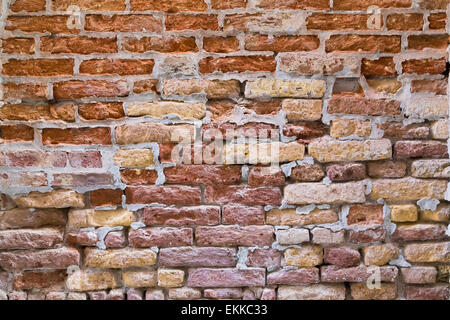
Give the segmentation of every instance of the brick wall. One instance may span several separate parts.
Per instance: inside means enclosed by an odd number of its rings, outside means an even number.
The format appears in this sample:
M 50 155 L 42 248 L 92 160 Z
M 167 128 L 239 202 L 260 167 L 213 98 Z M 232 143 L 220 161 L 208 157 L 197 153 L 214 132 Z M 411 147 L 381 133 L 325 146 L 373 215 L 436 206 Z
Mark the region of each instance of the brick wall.
M 449 299 L 450 246 L 448 225 L 450 217 L 448 134 L 448 0 L 16 0 L 9 0 L 2 5 L 2 103 L 0 107 L 0 299 L 433 299 Z

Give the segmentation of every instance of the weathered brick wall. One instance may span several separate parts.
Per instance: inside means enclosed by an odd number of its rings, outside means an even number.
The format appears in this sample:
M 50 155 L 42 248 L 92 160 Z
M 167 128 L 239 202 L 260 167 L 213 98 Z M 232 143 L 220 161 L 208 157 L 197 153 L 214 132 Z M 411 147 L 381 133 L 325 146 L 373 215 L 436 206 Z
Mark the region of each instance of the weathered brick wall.
M 200 299 L 449 299 L 449 232 L 450 206 L 448 145 L 448 0 L 8 0 L 2 5 L 2 104 L 0 108 L 0 299 Z

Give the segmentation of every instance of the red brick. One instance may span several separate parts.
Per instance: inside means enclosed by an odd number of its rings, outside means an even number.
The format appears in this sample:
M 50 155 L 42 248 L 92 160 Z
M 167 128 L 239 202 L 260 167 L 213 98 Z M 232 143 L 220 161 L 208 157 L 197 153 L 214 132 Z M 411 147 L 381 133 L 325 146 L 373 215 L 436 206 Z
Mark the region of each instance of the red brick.
M 154 93 L 158 92 L 157 85 L 159 80 L 155 79 L 146 79 L 144 80 L 140 80 L 135 82 L 133 88 L 133 92 L 138 94 L 143 93 L 147 93 L 149 92 Z
M 174 12 L 191 11 L 195 12 L 200 11 L 207 11 L 207 6 L 204 0 L 192 0 L 188 1 L 182 0 L 131 0 L 131 11 L 160 11 L 174 13 Z
M 0 126 L 0 139 L 4 141 L 33 141 L 34 139 L 34 129 L 31 127 L 24 125 L 6 125 L 4 126 Z
M 371 275 L 375 272 L 369 268 L 365 266 L 361 266 L 346 268 L 342 268 L 332 265 L 328 266 L 321 266 L 321 282 L 366 282 Z M 394 282 L 398 275 L 398 268 L 391 266 L 385 266 L 383 267 L 379 267 L 380 277 L 381 282 Z
M 273 226 L 228 226 L 206 227 L 196 227 L 195 236 L 198 246 L 250 246 L 248 247 L 257 246 L 269 246 L 273 241 Z
M 239 40 L 235 37 L 204 37 L 203 40 L 203 48 L 205 51 L 219 53 L 227 53 L 237 51 L 239 50 Z
M 446 68 L 446 61 L 444 58 L 440 59 L 434 59 L 430 58 L 428 59 L 413 59 L 402 62 L 403 73 L 415 73 L 420 75 L 429 73 L 430 74 L 440 74 L 445 72 Z
M 61 243 L 63 239 L 63 229 L 59 228 L 43 228 L 41 229 L 28 229 L 6 230 L 0 231 L 0 247 L 2 250 L 9 249 L 43 249 L 55 247 Z
M 335 181 L 340 181 L 361 180 L 366 177 L 366 169 L 364 164 L 360 164 L 352 163 L 354 164 L 335 165 L 331 165 L 327 167 L 327 175 L 330 180 Z
M 422 124 L 416 124 L 404 125 L 401 123 L 393 123 L 387 122 L 376 125 L 379 129 L 383 130 L 384 134 L 382 136 L 392 138 L 415 139 L 424 139 L 429 137 L 430 131 L 428 127 Z
M 326 52 L 332 52 L 336 51 L 349 52 L 353 51 L 360 52 L 375 52 L 398 53 L 401 51 L 401 36 L 385 36 L 381 35 L 377 36 L 373 35 L 332 35 L 329 40 L 326 41 Z
M 366 58 L 362 59 L 361 73 L 366 76 L 393 76 L 397 74 L 397 73 L 394 61 L 392 57 L 382 57 L 374 61 Z
M 167 228 L 156 227 L 152 228 L 141 228 L 136 230 L 130 229 L 128 237 L 129 242 L 130 246 L 135 247 L 171 247 L 188 246 L 193 244 L 193 232 L 191 228 Z
M 90 201 L 91 205 L 96 206 L 109 206 L 120 205 L 122 202 L 122 197 L 123 191 L 119 189 L 96 189 L 98 190 L 94 190 L 89 193 Z
M 401 158 L 422 158 L 420 157 L 429 158 L 448 158 L 448 151 L 447 144 L 442 142 L 434 141 L 397 141 L 394 146 L 394 153 L 396 157 Z
M 238 8 L 245 8 L 247 5 L 247 0 L 211 0 L 211 5 L 213 9 L 218 10 L 222 10 Z
M 447 14 L 445 13 L 431 13 L 428 18 L 429 24 L 429 28 L 434 30 L 439 29 L 445 29 L 446 25 L 447 18 Z
M 442 9 L 446 9 L 447 7 L 448 1 L 446 0 L 419 0 L 418 3 L 419 8 L 424 9 L 429 9 L 433 10 Z
M 63 271 L 52 271 L 48 272 L 36 271 L 27 271 L 22 273 L 17 274 L 14 279 L 14 289 L 19 290 L 38 289 L 54 287 L 60 288 L 64 288 L 64 282 L 67 274 Z
M 51 0 L 51 6 L 52 10 L 59 11 L 64 11 L 68 9 L 70 5 L 76 5 L 81 8 L 86 10 L 93 11 L 120 11 L 125 10 L 125 0 L 82 0 Z
M 263 225 L 264 221 L 265 215 L 263 207 L 257 206 L 250 206 L 236 205 L 230 204 L 232 205 L 224 205 L 222 208 L 222 223 L 234 225 L 234 224 L 243 225 Z
M 412 35 L 408 36 L 408 49 L 421 50 L 429 48 L 434 49 L 439 49 L 443 50 L 447 49 L 448 45 L 448 35 L 444 34 L 445 35 Z
M 56 104 L 48 105 L 38 104 L 34 105 L 18 104 L 5 104 L 0 110 L 0 119 L 5 120 L 39 121 L 53 121 L 58 120 L 71 122 L 75 121 L 75 109 L 73 104 L 68 103 L 66 104 Z
M 8 54 L 33 54 L 35 51 L 35 46 L 34 44 L 35 42 L 33 38 L 8 38 L 6 39 L 2 39 L 1 44 L 2 52 Z
M 251 51 L 271 51 L 278 52 L 301 51 L 309 51 L 314 50 L 318 48 L 320 44 L 320 39 L 316 36 L 311 36 L 307 35 L 303 36 L 281 36 L 270 38 L 266 35 L 247 35 L 245 39 L 245 49 Z
M 257 5 L 258 8 L 271 9 L 297 9 L 295 10 L 304 9 L 329 9 L 329 0 L 299 0 L 295 1 L 287 0 L 260 0 Z
M 224 140 L 231 140 L 236 138 L 240 138 L 244 137 L 249 138 L 275 138 L 279 135 L 276 126 L 270 124 L 260 123 L 255 123 L 251 122 L 243 125 L 237 125 L 233 123 L 227 122 L 223 123 L 214 123 L 203 125 L 202 130 L 203 139 L 208 141 L 217 139 Z M 272 133 L 276 133 L 276 137 L 272 137 Z
M 371 15 L 367 14 L 336 14 L 318 13 L 314 13 L 307 17 L 306 22 L 307 29 L 312 30 L 316 29 L 317 30 L 369 30 L 368 24 L 368 20 Z
M 446 79 L 442 79 L 444 80 L 413 80 L 411 86 L 411 92 L 429 92 L 434 93 L 438 95 L 446 95 L 447 93 L 448 80 Z
M 358 225 L 367 226 L 381 224 L 383 223 L 383 209 L 382 205 L 352 205 L 349 210 L 347 220 L 348 225 Z
M 71 29 L 68 27 L 68 23 L 69 15 L 57 15 L 55 16 L 9 16 L 7 20 L 7 24 L 5 27 L 6 30 L 12 30 L 10 31 L 18 30 L 27 33 L 49 33 L 53 34 L 66 33 L 64 34 L 78 33 L 80 30 L 76 28 Z
M 221 72 L 225 73 L 230 72 L 274 72 L 276 68 L 276 62 L 273 56 L 268 56 L 254 55 L 252 56 L 235 56 L 216 58 L 211 57 L 200 60 L 199 64 L 200 72 L 205 74 L 217 72 Z
M 61 129 L 53 128 L 43 129 L 42 134 L 42 140 L 43 144 L 52 145 L 66 144 L 71 145 L 96 145 L 94 144 L 106 145 L 111 144 L 111 137 L 110 128 L 94 127 L 96 128 L 81 128 Z
M 77 36 L 73 37 L 41 37 L 41 41 L 40 50 L 43 52 L 47 52 L 55 54 L 60 53 L 91 54 L 89 53 L 115 53 L 118 51 L 117 42 L 117 38 L 94 38 L 83 36 Z
M 45 10 L 46 0 L 16 0 L 9 7 L 11 11 L 16 12 L 34 12 L 43 11 Z
M 448 300 L 450 296 L 450 293 L 448 285 L 438 285 L 436 286 L 423 287 L 419 286 L 407 286 L 405 289 L 405 296 L 407 300 Z
M 145 15 L 128 14 L 124 15 L 85 15 L 85 30 L 89 31 L 104 32 L 162 32 L 162 24 L 161 19 L 150 15 Z
M 158 178 L 158 174 L 155 170 L 139 169 L 124 169 L 126 170 L 121 170 L 120 173 L 122 183 L 129 185 L 138 185 L 155 184 Z
M 384 228 L 380 227 L 378 228 L 370 229 L 358 231 L 352 230 L 349 231 L 349 241 L 353 243 L 366 243 L 384 241 L 385 239 L 386 234 L 386 230 Z
M 248 253 L 248 259 L 246 263 L 249 266 L 253 267 L 276 268 L 280 267 L 281 264 L 282 254 L 279 250 L 273 249 L 261 249 L 257 248 L 253 250 L 251 248 Z
M 22 83 L 18 84 L 10 82 L 3 84 L 3 99 L 11 99 L 34 100 L 46 100 L 47 85 L 38 83 Z
M 224 185 L 240 183 L 241 177 L 241 168 L 237 166 L 202 165 L 183 165 L 166 168 L 164 172 L 166 179 L 166 183 L 185 184 L 219 184 Z
M 236 249 L 232 248 L 197 247 L 179 247 L 177 248 L 164 248 L 160 250 L 159 261 L 161 266 L 181 267 L 185 266 L 192 267 L 222 267 L 235 266 L 237 261 L 236 254 Z
M 95 103 L 79 104 L 78 109 L 79 114 L 83 119 L 88 120 L 97 120 L 118 119 L 122 119 L 125 115 L 123 108 L 122 102 L 99 102 Z
M 291 178 L 297 181 L 304 181 L 313 182 L 322 180 L 322 179 L 325 175 L 323 168 L 320 165 L 316 164 L 302 164 L 293 168 L 291 172 Z
M 356 266 L 360 264 L 360 258 L 361 258 L 360 254 L 357 250 L 345 247 L 338 248 L 324 248 L 324 258 L 325 262 L 331 264 L 335 265 L 339 267 L 351 267 Z
M 139 203 L 154 203 L 154 202 L 172 205 L 198 205 L 201 201 L 201 191 L 199 187 L 181 186 L 143 186 L 139 187 L 126 187 L 125 192 L 128 204 Z
M 61 76 L 66 76 L 73 75 L 74 61 L 73 59 L 35 59 L 25 60 L 11 59 L 3 64 L 2 74 L 10 76 L 27 76 L 38 77 Z
M 390 14 L 387 18 L 387 22 L 386 22 L 388 30 L 403 30 L 407 31 L 414 30 L 420 31 L 423 27 L 423 15 L 419 13 L 408 13 L 406 14 Z
M 69 162 L 72 167 L 77 168 L 101 168 L 102 166 L 102 157 L 100 152 L 98 151 L 81 151 L 79 152 L 72 152 L 68 153 Z
M 128 51 L 142 53 L 150 51 L 155 51 L 165 53 L 174 53 L 193 52 L 197 51 L 197 45 L 194 37 L 180 37 L 176 38 L 164 37 L 144 37 L 139 39 L 135 38 L 123 38 L 123 48 Z
M 319 283 L 319 268 L 303 268 L 295 270 L 281 270 L 269 273 L 268 272 L 267 279 L 267 284 L 270 285 L 300 285 L 306 283 Z
M 217 15 L 197 14 L 198 15 L 176 14 L 171 15 L 167 15 L 165 18 L 166 31 L 194 30 L 219 30 L 218 19 Z
M 0 154 L 0 163 L 4 157 L 8 166 L 15 167 L 44 167 L 42 168 L 51 167 L 65 167 L 67 160 L 67 156 L 66 152 L 58 151 L 51 151 L 47 152 L 43 151 L 30 149 L 31 150 L 19 150 L 1 153 Z
M 249 186 L 273 186 L 284 185 L 285 181 L 284 175 L 279 167 L 254 167 L 250 169 L 248 177 L 248 182 Z
M 112 185 L 114 181 L 113 176 L 109 173 L 84 173 L 80 174 L 64 173 L 59 174 L 53 174 L 53 180 L 51 184 L 55 187 L 89 187 L 107 185 Z
M 406 163 L 399 161 L 393 161 L 387 160 L 389 161 L 377 161 L 368 163 L 368 176 L 375 178 L 400 178 L 405 176 L 406 174 L 407 167 Z
M 32 228 L 38 228 L 44 226 L 64 226 L 66 222 L 66 214 L 62 210 L 52 209 L 20 209 L 16 208 L 11 210 L 1 211 L 0 228 L 1 229 Z
M 281 193 L 279 188 L 271 187 L 257 187 L 253 188 L 244 186 L 225 186 L 219 187 L 208 186 L 205 191 L 205 201 L 208 203 L 215 203 L 222 204 L 237 203 L 249 205 L 281 205 Z
M 125 59 L 96 59 L 94 60 L 89 60 L 83 61 L 80 65 L 80 74 L 100 74 L 125 75 L 139 75 L 152 74 L 154 64 L 154 60 L 147 60 Z
M 129 95 L 129 90 L 127 82 L 123 81 L 110 82 L 101 80 L 91 80 L 87 81 L 71 80 L 73 81 L 59 82 L 55 83 L 53 89 L 53 94 L 56 99 L 75 99 L 89 97 L 121 97 Z
M 361 0 L 357 2 L 350 0 L 334 0 L 333 10 L 363 10 L 369 8 L 370 6 L 375 5 L 381 8 L 410 8 L 412 4 L 412 0 Z
M 144 208 L 142 216 L 143 222 L 147 225 L 157 225 L 180 226 L 212 225 L 216 225 L 220 223 L 220 211 L 219 207 L 207 206 L 200 206 L 198 207 L 183 207 L 179 208 L 169 207 L 154 207 Z
M 265 286 L 265 270 L 260 268 L 242 269 L 230 269 L 232 268 L 224 269 L 199 268 L 197 269 L 189 269 L 188 274 L 187 285 L 190 287 L 236 287 L 259 286 Z
M 328 110 L 329 113 L 337 113 L 371 115 L 401 115 L 401 110 L 400 101 L 394 100 L 384 100 L 366 99 L 362 97 L 352 96 L 339 96 L 333 96 L 331 100 L 329 101 Z
M 94 246 L 98 243 L 98 238 L 97 234 L 93 231 L 81 231 L 79 232 L 75 232 L 67 233 L 65 239 L 65 243 L 72 246 Z

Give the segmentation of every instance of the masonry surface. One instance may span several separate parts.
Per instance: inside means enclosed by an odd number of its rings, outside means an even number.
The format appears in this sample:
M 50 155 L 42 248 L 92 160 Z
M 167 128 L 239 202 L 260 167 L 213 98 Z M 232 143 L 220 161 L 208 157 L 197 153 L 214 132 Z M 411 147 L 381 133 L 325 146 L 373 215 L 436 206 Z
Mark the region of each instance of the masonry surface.
M 449 299 L 450 248 L 449 235 L 450 206 L 448 138 L 449 8 L 447 0 L 11 0 L 2 2 L 1 15 L 0 196 L 0 300 L 121 299 L 329 299 Z M 219 142 L 224 148 L 205 153 Z

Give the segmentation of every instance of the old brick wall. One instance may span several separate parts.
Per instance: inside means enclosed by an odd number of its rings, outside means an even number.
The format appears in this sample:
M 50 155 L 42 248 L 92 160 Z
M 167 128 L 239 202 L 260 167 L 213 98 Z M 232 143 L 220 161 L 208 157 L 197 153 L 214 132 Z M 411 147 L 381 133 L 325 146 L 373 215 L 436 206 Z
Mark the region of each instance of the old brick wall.
M 448 12 L 448 0 L 7 0 L 1 7 L 2 41 L 0 127 L 0 299 L 449 299 L 450 244 L 448 227 L 450 216 L 448 133 Z

